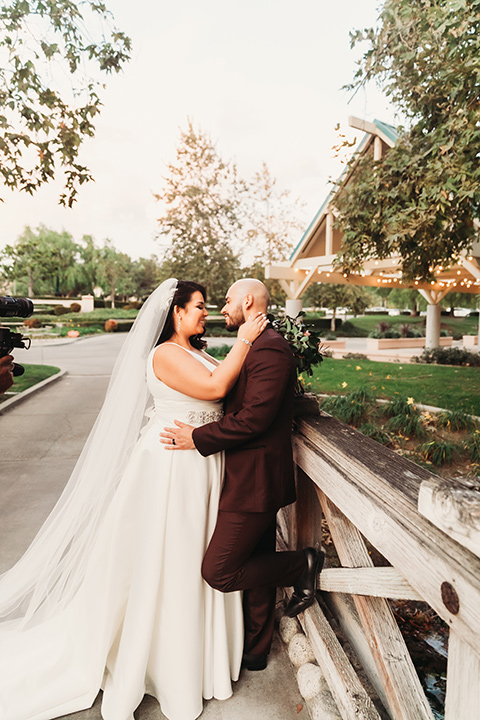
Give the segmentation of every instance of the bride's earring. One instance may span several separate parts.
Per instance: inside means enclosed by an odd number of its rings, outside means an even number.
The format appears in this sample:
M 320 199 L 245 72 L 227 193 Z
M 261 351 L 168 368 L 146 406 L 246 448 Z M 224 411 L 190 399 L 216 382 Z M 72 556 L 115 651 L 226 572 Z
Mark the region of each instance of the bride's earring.
M 179 318 L 178 316 L 177 323 L 177 327 L 176 329 L 178 334 L 180 332 L 181 320 L 180 316 Z

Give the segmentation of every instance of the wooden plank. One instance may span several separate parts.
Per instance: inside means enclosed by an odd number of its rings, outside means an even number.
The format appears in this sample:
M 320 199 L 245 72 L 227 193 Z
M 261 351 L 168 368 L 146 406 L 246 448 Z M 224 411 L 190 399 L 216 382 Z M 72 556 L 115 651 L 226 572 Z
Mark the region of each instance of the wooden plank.
M 389 567 L 377 567 L 373 568 L 325 568 L 319 576 L 319 589 L 325 591 L 394 599 L 415 600 L 422 600 L 421 596 L 414 590 L 395 568 Z
M 472 720 L 480 717 L 480 656 L 455 633 L 451 631 L 449 639 L 447 675 L 447 687 L 445 709 L 445 720 Z
M 322 542 L 322 513 L 320 504 L 317 498 L 315 486 L 307 475 L 297 466 L 295 467 L 297 499 L 295 505 L 297 535 L 296 540 L 296 545 L 291 547 L 291 549 L 303 548 L 310 546 L 320 549 Z
M 480 557 L 480 480 L 455 478 L 454 480 L 437 477 L 433 477 L 422 481 L 419 492 L 418 501 L 418 509 L 420 513 L 442 531 L 475 554 Z
M 474 649 L 480 646 L 480 559 L 441 532 L 418 512 L 417 505 L 418 490 L 422 480 L 428 478 L 431 474 L 350 428 L 327 416 L 317 418 L 299 419 L 296 424 L 298 429 L 292 436 L 296 461 L 309 476 L 358 528 L 361 532 L 401 574 L 435 611 Z M 449 602 L 454 594 L 458 603 Z
M 371 699 L 363 687 L 359 679 L 319 605 L 316 603 L 303 613 L 298 618 L 311 644 L 316 659 L 323 673 L 338 707 L 339 712 L 344 720 L 380 720 L 380 717 Z
M 392 717 L 396 720 L 433 720 L 433 715 L 424 693 L 414 666 L 389 604 L 385 599 L 359 596 L 354 596 L 354 601 L 383 685 Z M 366 546 L 358 530 L 325 495 L 321 490 L 316 489 L 340 560 L 343 565 L 357 567 L 374 567 Z
M 371 648 L 366 637 L 352 596 L 347 594 L 329 592 L 322 597 L 325 603 L 354 652 L 363 671 L 359 676 L 366 689 L 370 691 L 364 679 L 365 675 L 384 709 L 388 708 L 388 702 L 383 683 L 378 672 Z M 355 663 L 355 668 L 358 674 L 358 668 Z M 384 714 L 387 716 L 387 709 Z

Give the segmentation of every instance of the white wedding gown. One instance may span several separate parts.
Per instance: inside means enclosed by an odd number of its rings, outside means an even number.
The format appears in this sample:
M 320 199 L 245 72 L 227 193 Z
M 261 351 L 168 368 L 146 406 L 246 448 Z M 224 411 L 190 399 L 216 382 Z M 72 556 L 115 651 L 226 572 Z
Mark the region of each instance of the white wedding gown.
M 91 707 L 101 686 L 104 690 L 101 713 L 104 720 L 131 720 L 145 693 L 155 696 L 168 720 L 193 720 L 202 713 L 202 698 L 227 699 L 232 693 L 231 679 L 238 679 L 243 645 L 243 623 L 240 593 L 223 594 L 211 589 L 201 578 L 201 561 L 215 525 L 223 473 L 223 454 L 203 458 L 197 451 L 167 451 L 160 442 L 158 433 L 176 419 L 198 426 L 221 416 L 221 402 L 197 401 L 166 386 L 153 374 L 152 351 L 147 363 L 147 381 L 156 408 L 133 451 L 90 558 L 87 574 L 74 599 L 61 614 L 38 626 L 20 632 L 13 627 L 0 633 L 0 720 L 47 720 Z M 210 367 L 209 361 L 192 352 L 199 361 Z

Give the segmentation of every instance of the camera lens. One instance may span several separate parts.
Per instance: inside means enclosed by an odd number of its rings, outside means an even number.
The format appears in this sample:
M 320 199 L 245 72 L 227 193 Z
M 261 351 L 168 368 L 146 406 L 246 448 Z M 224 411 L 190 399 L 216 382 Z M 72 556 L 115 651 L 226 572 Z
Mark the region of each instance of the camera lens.
M 5 317 L 19 317 L 26 318 L 33 314 L 34 308 L 33 302 L 29 299 L 25 298 L 15 298 L 7 296 L 5 297 L 0 297 L 0 316 Z

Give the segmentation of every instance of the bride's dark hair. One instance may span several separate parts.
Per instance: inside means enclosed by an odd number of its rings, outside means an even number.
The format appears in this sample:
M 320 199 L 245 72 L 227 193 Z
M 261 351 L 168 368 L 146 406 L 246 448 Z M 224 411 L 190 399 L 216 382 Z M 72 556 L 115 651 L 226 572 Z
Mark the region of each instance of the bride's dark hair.
M 162 332 L 155 346 L 157 346 L 171 338 L 175 331 L 174 324 L 173 311 L 175 306 L 184 308 L 191 299 L 193 294 L 198 291 L 202 294 L 205 303 L 206 301 L 206 291 L 204 287 L 196 282 L 179 280 L 177 286 L 167 318 Z M 207 343 L 202 338 L 203 334 L 194 335 L 189 338 L 192 346 L 197 349 L 203 349 Z

